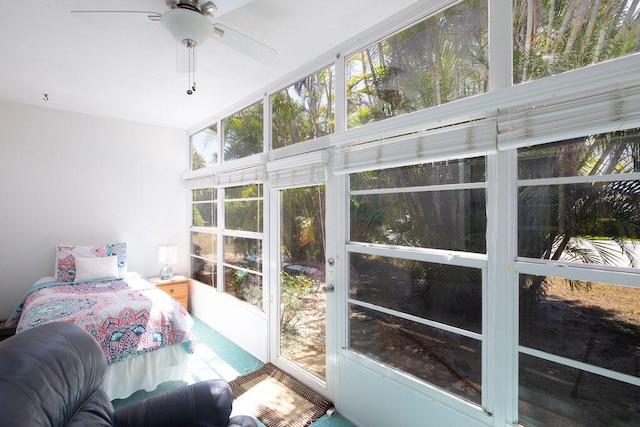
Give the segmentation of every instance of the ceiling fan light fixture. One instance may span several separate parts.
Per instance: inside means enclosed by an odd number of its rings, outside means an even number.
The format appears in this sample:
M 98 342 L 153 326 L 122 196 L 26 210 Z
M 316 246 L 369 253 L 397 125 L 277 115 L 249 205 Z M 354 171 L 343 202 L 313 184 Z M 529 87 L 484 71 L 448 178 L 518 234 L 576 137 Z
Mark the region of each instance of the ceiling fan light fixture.
M 207 18 L 200 13 L 180 8 L 176 8 L 168 11 L 162 14 L 161 21 L 164 28 L 174 37 L 177 42 L 185 44 L 185 40 L 195 42 L 196 45 L 200 45 L 206 41 L 212 34 L 213 26 Z

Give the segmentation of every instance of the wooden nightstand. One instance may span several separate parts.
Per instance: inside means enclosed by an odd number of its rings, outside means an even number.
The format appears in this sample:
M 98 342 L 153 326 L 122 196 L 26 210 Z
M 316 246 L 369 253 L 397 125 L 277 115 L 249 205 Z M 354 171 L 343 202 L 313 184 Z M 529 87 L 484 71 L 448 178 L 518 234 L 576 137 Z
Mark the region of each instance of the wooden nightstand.
M 188 303 L 189 293 L 188 278 L 180 275 L 174 275 L 169 279 L 162 280 L 158 277 L 153 277 L 149 279 L 157 287 L 165 292 L 181 303 L 184 308 L 188 311 Z

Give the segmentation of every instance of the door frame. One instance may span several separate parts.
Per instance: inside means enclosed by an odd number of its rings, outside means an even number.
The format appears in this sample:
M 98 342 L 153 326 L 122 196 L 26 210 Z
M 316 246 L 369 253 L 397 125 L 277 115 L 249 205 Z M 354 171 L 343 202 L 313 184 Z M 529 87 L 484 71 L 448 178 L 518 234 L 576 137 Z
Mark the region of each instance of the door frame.
M 326 294 L 325 359 L 326 374 L 324 380 L 309 372 L 293 362 L 280 355 L 280 239 L 281 232 L 280 221 L 280 212 L 281 190 L 305 187 L 314 185 L 303 185 L 268 190 L 268 215 L 269 221 L 268 228 L 269 232 L 268 241 L 269 262 L 268 287 L 268 314 L 269 332 L 268 347 L 269 361 L 313 390 L 321 394 L 335 403 L 337 402 L 337 370 L 336 321 L 337 284 L 334 282 L 335 291 Z M 328 216 L 329 212 L 336 212 L 333 208 L 334 203 L 329 181 L 317 185 L 325 184 L 325 226 L 326 230 L 325 247 L 326 258 L 335 258 L 335 239 L 328 237 L 335 235 L 335 215 Z M 329 285 L 329 277 L 337 278 L 335 271 L 337 262 L 330 266 L 325 258 L 325 282 Z

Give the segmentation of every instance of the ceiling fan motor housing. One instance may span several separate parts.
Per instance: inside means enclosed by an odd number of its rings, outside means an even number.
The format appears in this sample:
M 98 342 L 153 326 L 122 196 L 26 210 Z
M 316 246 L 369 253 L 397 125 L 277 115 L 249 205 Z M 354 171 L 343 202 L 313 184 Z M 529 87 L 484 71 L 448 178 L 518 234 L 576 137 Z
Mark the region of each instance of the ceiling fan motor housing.
M 199 4 L 199 0 L 182 0 L 177 2 L 174 0 L 168 0 L 166 3 L 170 9 L 177 8 L 187 9 L 191 10 L 196 11 L 204 15 L 211 15 L 217 10 L 217 6 L 213 2 L 209 1 L 201 5 Z

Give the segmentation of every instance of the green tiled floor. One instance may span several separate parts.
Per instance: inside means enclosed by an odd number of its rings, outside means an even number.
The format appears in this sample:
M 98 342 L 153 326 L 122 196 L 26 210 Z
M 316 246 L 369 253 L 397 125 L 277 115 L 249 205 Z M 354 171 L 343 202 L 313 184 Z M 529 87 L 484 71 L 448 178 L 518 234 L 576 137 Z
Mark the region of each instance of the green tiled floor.
M 128 404 L 183 385 L 207 379 L 221 378 L 230 381 L 237 377 L 253 371 L 262 366 L 262 362 L 248 353 L 195 317 L 193 317 L 195 324 L 193 331 L 196 338 L 195 352 L 190 363 L 190 368 L 182 381 L 169 382 L 162 384 L 153 392 L 138 392 L 126 399 L 112 401 L 115 409 Z M 314 422 L 311 426 L 334 427 L 353 427 L 354 425 L 339 414 L 335 414 L 330 417 L 324 416 Z

